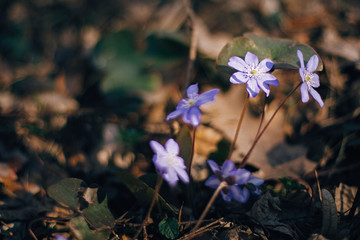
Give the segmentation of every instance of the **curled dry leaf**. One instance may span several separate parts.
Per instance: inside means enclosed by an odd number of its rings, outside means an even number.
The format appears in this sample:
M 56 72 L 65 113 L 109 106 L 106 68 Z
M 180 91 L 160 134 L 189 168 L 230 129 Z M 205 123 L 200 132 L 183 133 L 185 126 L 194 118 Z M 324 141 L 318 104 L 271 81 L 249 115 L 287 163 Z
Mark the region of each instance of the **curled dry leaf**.
M 321 234 L 325 236 L 333 236 L 336 234 L 337 230 L 337 223 L 338 219 L 337 216 L 337 212 L 335 202 L 333 197 L 329 191 L 325 189 L 321 189 L 322 195 L 322 212 L 323 216 Z

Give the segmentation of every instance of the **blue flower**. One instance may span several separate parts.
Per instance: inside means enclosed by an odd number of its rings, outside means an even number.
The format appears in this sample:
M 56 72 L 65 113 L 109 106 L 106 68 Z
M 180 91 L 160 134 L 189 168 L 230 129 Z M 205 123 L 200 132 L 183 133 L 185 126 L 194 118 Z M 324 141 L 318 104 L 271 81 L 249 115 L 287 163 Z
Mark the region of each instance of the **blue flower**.
M 58 234 L 56 235 L 55 236 L 55 240 L 67 240 L 67 238 L 62 235 Z
M 318 102 L 322 108 L 324 104 L 319 93 L 314 89 L 320 86 L 319 76 L 315 73 L 314 72 L 317 68 L 318 67 L 319 59 L 317 55 L 313 55 L 309 60 L 305 69 L 303 55 L 301 51 L 297 49 L 297 55 L 299 59 L 300 63 L 299 73 L 301 78 L 303 82 L 301 86 L 300 87 L 302 103 L 303 102 L 305 103 L 309 101 L 309 93 L 311 94 L 314 99 Z
M 233 68 L 237 70 L 230 78 L 230 82 L 234 84 L 240 84 L 247 83 L 247 89 L 249 96 L 253 98 L 257 96 L 261 89 L 265 92 L 267 97 L 269 96 L 270 92 L 269 85 L 279 86 L 279 83 L 276 77 L 269 73 L 268 73 L 274 65 L 272 61 L 268 59 L 264 59 L 259 63 L 258 57 L 250 52 L 247 52 L 245 56 L 245 62 L 241 57 L 234 56 L 229 59 L 228 65 Z
M 236 170 L 234 162 L 230 160 L 226 160 L 223 164 L 221 170 L 218 165 L 212 160 L 207 160 L 208 163 L 211 169 L 216 175 L 211 176 L 206 180 L 205 185 L 211 188 L 215 189 L 219 186 L 221 182 L 226 182 L 226 186 L 221 191 L 222 196 L 224 200 L 229 202 L 233 199 L 239 202 L 244 203 L 249 199 L 250 193 L 248 189 L 244 188 L 245 184 L 247 184 L 250 178 L 251 178 L 251 174 L 248 170 L 240 168 Z
M 165 148 L 159 143 L 154 140 L 150 141 L 150 145 L 155 154 L 153 160 L 155 166 L 158 171 L 167 182 L 171 186 L 175 186 L 180 178 L 184 183 L 189 183 L 189 177 L 186 171 L 186 167 L 182 157 L 178 156 L 179 152 L 179 147 L 177 143 L 173 139 L 169 139 L 165 144 Z
M 200 124 L 201 114 L 199 107 L 204 104 L 210 102 L 214 100 L 215 96 L 219 91 L 219 89 L 213 89 L 209 91 L 203 93 L 199 95 L 198 92 L 198 84 L 192 84 L 187 89 L 187 98 L 180 100 L 177 106 L 175 111 L 172 112 L 167 116 L 166 120 L 173 119 L 182 116 L 183 122 L 190 124 L 195 127 Z
M 260 195 L 260 192 L 258 187 L 264 183 L 264 180 L 263 179 L 252 176 L 251 176 L 245 187 L 252 192 L 257 195 Z

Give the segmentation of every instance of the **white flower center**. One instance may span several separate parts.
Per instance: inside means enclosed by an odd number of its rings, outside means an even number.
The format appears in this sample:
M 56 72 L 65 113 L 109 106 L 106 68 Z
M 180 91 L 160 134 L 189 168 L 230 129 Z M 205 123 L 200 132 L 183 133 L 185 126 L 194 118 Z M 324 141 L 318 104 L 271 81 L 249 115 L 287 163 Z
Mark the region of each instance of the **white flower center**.
M 304 79 L 308 87 L 312 87 L 314 84 L 312 80 L 313 80 L 313 74 L 310 72 L 305 71 L 304 74 Z
M 198 95 L 193 95 L 195 96 L 192 96 L 185 100 L 186 106 L 190 108 L 190 107 L 195 106 L 196 103 L 198 99 Z
M 250 78 L 254 77 L 258 77 L 256 76 L 259 75 L 260 72 L 259 71 L 258 66 L 251 65 L 248 71 L 248 75 Z

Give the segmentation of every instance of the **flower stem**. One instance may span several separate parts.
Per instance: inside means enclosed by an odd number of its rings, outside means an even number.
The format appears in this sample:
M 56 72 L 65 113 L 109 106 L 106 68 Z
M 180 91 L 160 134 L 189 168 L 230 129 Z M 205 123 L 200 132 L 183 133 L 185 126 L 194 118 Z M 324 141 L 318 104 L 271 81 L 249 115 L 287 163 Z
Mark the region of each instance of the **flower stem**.
M 265 115 L 265 111 L 266 101 L 267 98 L 265 96 L 263 107 L 260 121 L 259 125 L 256 135 L 255 139 L 259 134 L 264 120 Z
M 249 97 L 249 95 L 247 95 L 247 96 L 244 103 L 243 107 L 238 123 L 236 131 L 234 138 L 230 147 L 229 155 L 228 155 L 227 159 L 231 159 L 232 154 L 234 150 L 235 146 L 238 136 L 241 125 L 244 117 L 246 108 L 247 108 Z
M 143 229 L 147 224 L 150 217 L 151 212 L 158 198 L 158 194 L 161 186 L 162 184 L 163 178 L 158 173 L 158 176 L 154 192 L 154 195 L 151 203 L 146 216 L 140 227 L 137 232 L 133 238 L 133 240 L 136 240 L 139 235 Z
M 194 154 L 195 148 L 195 141 L 196 131 L 196 127 L 193 127 L 192 136 L 192 144 L 190 156 L 189 161 L 189 163 L 187 171 L 190 178 L 191 178 L 191 168 Z
M 240 166 L 240 167 L 244 167 L 245 166 L 247 161 L 249 158 L 249 157 L 257 143 L 274 118 L 277 113 L 280 109 L 294 92 L 299 88 L 302 83 L 301 81 L 287 96 L 281 103 L 275 111 L 267 123 L 262 130 L 257 136 L 254 141 L 251 147 L 247 153 L 244 157 Z
M 227 183 L 224 181 L 222 181 L 217 188 L 213 194 L 206 207 L 202 213 L 195 226 L 191 231 L 188 237 L 188 239 L 190 239 L 195 236 L 193 235 L 198 228 L 208 212 L 210 208 L 214 202 L 216 198 L 222 189 L 227 186 Z

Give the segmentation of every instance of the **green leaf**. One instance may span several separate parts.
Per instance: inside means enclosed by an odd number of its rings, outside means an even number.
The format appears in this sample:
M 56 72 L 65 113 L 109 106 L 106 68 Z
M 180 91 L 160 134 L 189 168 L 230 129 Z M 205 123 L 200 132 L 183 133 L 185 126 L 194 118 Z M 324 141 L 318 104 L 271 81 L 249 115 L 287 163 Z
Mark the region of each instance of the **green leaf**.
M 132 175 L 128 173 L 122 172 L 123 173 L 118 173 L 117 175 L 122 182 L 134 195 L 141 205 L 149 205 L 151 202 L 153 198 L 154 194 L 154 189 L 150 187 L 145 183 Z M 161 207 L 167 211 L 172 213 L 176 215 L 178 211 L 176 208 L 170 205 L 159 195 L 158 198 Z
M 260 62 L 263 58 L 268 58 L 274 62 L 274 69 L 296 69 L 300 67 L 300 64 L 297 55 L 297 50 L 301 50 L 304 57 L 305 64 L 310 57 L 315 54 L 318 55 L 313 48 L 307 45 L 297 43 L 293 40 L 264 37 L 251 34 L 246 34 L 242 37 L 238 37 L 223 47 L 217 58 L 217 67 L 221 70 L 232 74 L 235 70 L 227 65 L 230 57 L 236 56 L 244 58 L 248 51 L 258 56 Z M 322 72 L 323 68 L 323 63 L 319 56 L 319 64 L 317 70 Z
M 83 211 L 83 215 L 87 220 L 92 227 L 97 228 L 102 228 L 106 227 L 111 228 L 113 227 L 115 223 L 115 219 L 114 218 L 109 210 L 107 202 L 107 198 L 105 198 L 100 204 L 96 199 L 95 203 L 91 205 Z
M 69 225 L 72 232 L 78 240 L 100 240 L 109 239 L 110 233 L 111 235 L 111 230 L 109 229 L 94 230 L 90 230 L 90 229 L 86 221 L 82 216 L 77 216 L 79 217 L 72 218 Z
M 101 83 L 101 89 L 105 95 L 111 95 L 111 98 L 118 93 L 124 90 L 137 92 L 138 91 L 153 91 L 160 83 L 160 78 L 158 74 L 156 74 L 148 69 L 148 61 L 143 52 L 136 48 L 135 44 L 138 40 L 133 32 L 128 30 L 122 30 L 117 32 L 111 33 L 105 36 L 98 42 L 93 51 L 94 62 L 99 69 L 103 70 L 105 76 Z M 115 100 L 109 98 L 109 102 Z
M 174 239 L 178 236 L 179 232 L 179 228 L 178 221 L 174 218 L 165 218 L 159 223 L 158 228 L 159 230 L 162 235 L 169 239 Z
M 57 183 L 50 186 L 47 191 L 49 196 L 55 200 L 61 203 L 66 205 L 72 209 L 74 210 L 78 208 L 79 204 L 78 192 L 82 189 L 86 189 L 86 183 L 80 179 L 72 178 L 66 178 Z

